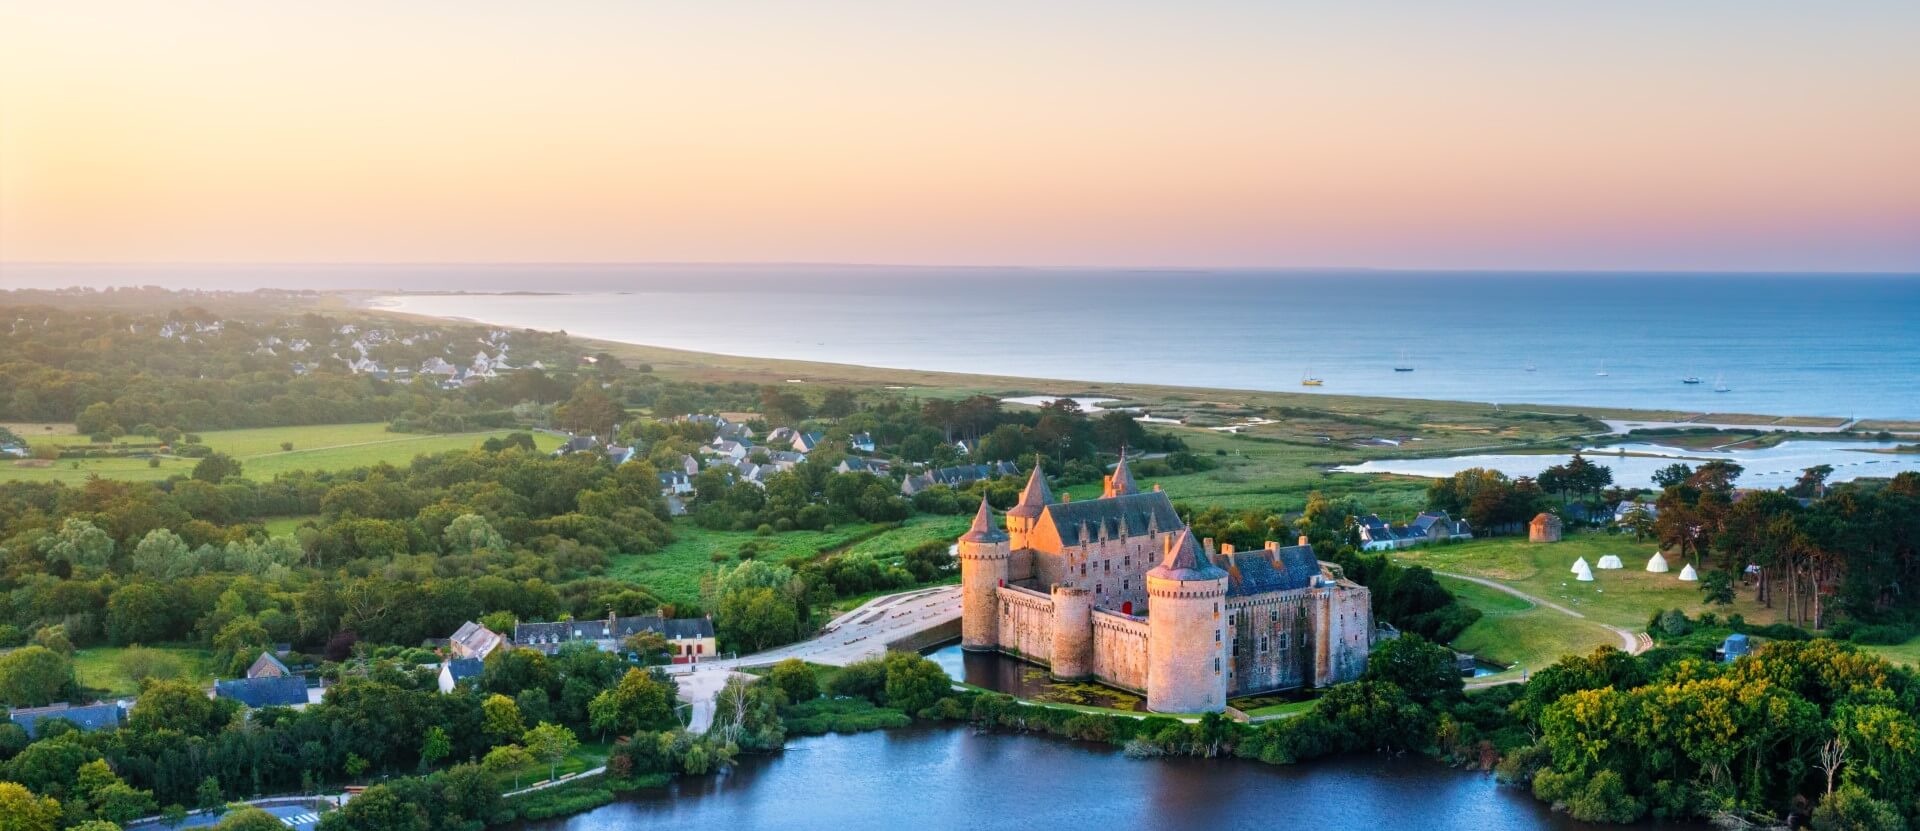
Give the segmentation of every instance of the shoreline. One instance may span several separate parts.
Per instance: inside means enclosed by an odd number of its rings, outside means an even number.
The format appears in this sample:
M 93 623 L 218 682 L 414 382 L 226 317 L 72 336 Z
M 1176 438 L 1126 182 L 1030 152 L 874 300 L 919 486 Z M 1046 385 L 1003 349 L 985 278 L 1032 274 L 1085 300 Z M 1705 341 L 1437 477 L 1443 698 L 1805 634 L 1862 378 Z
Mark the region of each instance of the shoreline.
M 1836 432 L 1849 429 L 1865 431 L 1920 432 L 1920 417 L 1850 419 L 1846 417 L 1714 412 L 1515 402 L 1506 404 L 1459 400 L 1294 392 L 1244 388 L 1202 387 L 1132 382 L 1111 382 L 885 367 L 691 350 L 571 335 L 576 342 L 593 346 L 624 361 L 650 364 L 665 377 L 700 372 L 703 379 L 769 384 L 791 383 L 886 387 L 900 391 L 943 391 L 1011 397 L 1030 395 L 1114 398 L 1148 406 L 1198 402 L 1257 408 L 1292 407 L 1320 410 L 1349 409 L 1369 410 L 1444 407 L 1482 411 L 1588 417 L 1605 424 L 1610 433 L 1627 423 L 1643 423 L 1645 427 L 1767 431 Z M 382 292 L 340 291 L 325 294 L 343 307 L 367 314 L 406 320 L 526 328 L 504 323 L 399 310 L 378 302 L 381 298 L 407 294 L 447 294 L 443 292 Z M 465 292 L 469 294 L 504 294 L 499 292 Z

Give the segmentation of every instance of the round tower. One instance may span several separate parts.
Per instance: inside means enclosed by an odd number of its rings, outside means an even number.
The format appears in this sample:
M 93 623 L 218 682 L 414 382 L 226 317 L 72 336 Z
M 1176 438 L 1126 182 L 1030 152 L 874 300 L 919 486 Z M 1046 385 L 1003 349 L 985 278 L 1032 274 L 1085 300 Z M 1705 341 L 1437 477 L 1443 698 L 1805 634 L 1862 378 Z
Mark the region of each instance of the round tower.
M 1093 592 L 1085 587 L 1057 584 L 1052 587 L 1053 612 L 1050 666 L 1051 676 L 1056 679 L 1069 680 L 1085 678 L 1093 674 L 1093 640 L 1091 616 L 1093 605 Z
M 963 598 L 962 649 L 981 651 L 998 649 L 998 589 L 1007 578 L 1011 553 L 1008 535 L 994 524 L 990 508 L 984 495 L 972 525 L 957 541 L 956 557 L 960 565 Z
M 1146 573 L 1149 636 L 1147 678 L 1147 705 L 1151 711 L 1164 713 L 1218 712 L 1225 708 L 1228 673 L 1224 605 L 1229 575 L 1203 556 L 1189 529 L 1182 529 L 1167 537 L 1162 562 Z

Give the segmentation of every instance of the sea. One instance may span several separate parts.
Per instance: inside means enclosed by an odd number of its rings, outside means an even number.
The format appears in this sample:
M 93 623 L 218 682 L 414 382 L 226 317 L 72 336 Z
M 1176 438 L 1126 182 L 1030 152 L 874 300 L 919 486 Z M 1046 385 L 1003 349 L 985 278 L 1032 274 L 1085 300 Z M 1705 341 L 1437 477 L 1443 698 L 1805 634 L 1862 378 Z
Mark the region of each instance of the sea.
M 1707 412 L 1867 418 L 1920 418 L 1920 274 L 1494 273 L 1445 271 L 946 268 L 813 265 L 346 265 L 98 266 L 10 264 L 0 267 L 0 287 L 148 284 L 204 288 L 342 288 L 393 292 L 375 302 L 398 310 L 635 343 L 727 354 L 1029 377 L 1522 404 L 1560 404 Z

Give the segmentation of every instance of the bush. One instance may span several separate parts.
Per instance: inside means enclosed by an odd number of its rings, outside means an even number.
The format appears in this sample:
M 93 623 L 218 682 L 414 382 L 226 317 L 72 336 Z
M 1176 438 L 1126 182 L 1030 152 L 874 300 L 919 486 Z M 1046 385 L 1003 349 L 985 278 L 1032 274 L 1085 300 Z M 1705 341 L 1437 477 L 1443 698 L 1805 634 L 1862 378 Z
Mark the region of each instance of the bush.
M 787 659 L 775 664 L 769 676 L 771 683 L 782 692 L 790 703 L 798 704 L 819 698 L 819 690 L 813 668 L 800 659 Z
M 898 709 L 878 706 L 864 699 L 854 698 L 825 699 L 816 698 L 781 709 L 781 715 L 788 735 L 821 735 L 829 733 L 851 733 L 908 726 L 913 719 Z

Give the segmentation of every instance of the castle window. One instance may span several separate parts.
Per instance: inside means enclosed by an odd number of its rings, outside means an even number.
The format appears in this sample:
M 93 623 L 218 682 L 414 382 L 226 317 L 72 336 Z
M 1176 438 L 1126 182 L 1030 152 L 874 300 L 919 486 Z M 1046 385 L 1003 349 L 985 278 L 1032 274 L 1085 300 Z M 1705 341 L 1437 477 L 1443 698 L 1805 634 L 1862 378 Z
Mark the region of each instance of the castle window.
M 1222 641 L 1222 634 L 1220 630 L 1216 630 L 1215 635 L 1216 644 Z
M 1267 650 L 1268 644 L 1268 640 L 1266 636 L 1260 636 L 1258 643 L 1258 652 L 1264 654 Z
M 1131 557 L 1132 556 L 1128 555 L 1123 558 L 1123 566 L 1130 567 L 1131 563 Z
M 1123 580 L 1123 591 L 1129 590 L 1130 585 L 1130 580 Z
M 1278 613 L 1277 609 L 1275 609 L 1270 611 L 1270 622 L 1278 622 Z
M 1080 572 L 1081 576 L 1085 576 L 1087 573 L 1087 565 L 1083 562 L 1080 566 Z
M 1277 648 L 1284 650 L 1285 649 L 1289 648 L 1289 641 L 1290 637 L 1288 633 L 1282 632 L 1277 635 Z
M 1103 573 L 1110 573 L 1111 569 L 1111 560 L 1103 560 Z
M 1214 660 L 1214 670 L 1217 674 L 1220 670 L 1220 660 L 1217 656 Z M 1212 697 L 1208 696 L 1209 704 Z
M 1104 588 L 1103 584 L 1096 584 L 1096 593 L 1100 594 L 1104 594 Z

